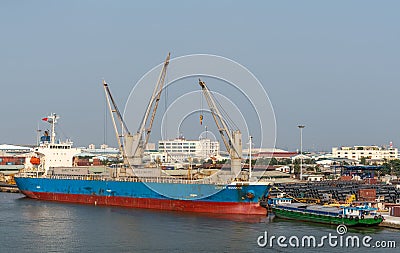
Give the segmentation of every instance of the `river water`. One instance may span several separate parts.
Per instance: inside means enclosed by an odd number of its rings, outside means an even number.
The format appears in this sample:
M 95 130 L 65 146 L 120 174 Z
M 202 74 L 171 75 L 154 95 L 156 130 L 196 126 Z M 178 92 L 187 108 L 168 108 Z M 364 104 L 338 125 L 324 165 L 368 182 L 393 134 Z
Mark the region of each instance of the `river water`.
M 94 252 L 98 253 L 105 252 L 341 252 L 345 251 L 356 252 L 399 252 L 400 244 L 400 231 L 379 227 L 356 229 L 349 228 L 347 233 L 342 236 L 354 236 L 360 239 L 360 246 L 349 244 L 349 248 L 344 243 L 335 247 L 329 245 L 326 239 L 321 248 L 315 248 L 306 243 L 302 248 L 301 241 L 304 236 L 314 236 L 319 244 L 322 236 L 339 236 L 335 226 L 316 225 L 316 224 L 258 217 L 197 214 L 109 207 L 60 203 L 40 201 L 24 198 L 22 194 L 8 193 L 0 193 L 0 252 Z M 376 241 L 392 241 L 396 243 L 397 249 L 384 249 L 373 247 Z M 266 238 L 269 243 L 272 236 L 283 236 L 287 238 L 280 247 L 274 240 L 263 247 Z M 369 248 L 363 245 L 361 240 L 368 235 L 373 239 L 368 242 Z M 289 243 L 290 237 L 296 237 L 300 239 L 299 248 L 295 248 L 295 239 Z

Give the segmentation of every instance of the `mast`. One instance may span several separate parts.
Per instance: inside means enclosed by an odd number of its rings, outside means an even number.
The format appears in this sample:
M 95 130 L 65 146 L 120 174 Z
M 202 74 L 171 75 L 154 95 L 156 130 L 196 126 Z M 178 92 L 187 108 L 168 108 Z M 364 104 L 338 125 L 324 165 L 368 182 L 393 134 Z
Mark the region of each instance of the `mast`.
M 36 129 L 37 135 L 37 146 L 39 146 L 40 142 L 40 134 L 42 130 L 40 130 L 39 125 L 39 121 L 37 125 L 37 131 Z
M 55 144 L 56 133 L 55 130 L 55 124 L 57 123 L 57 119 L 59 119 L 59 116 L 54 113 L 52 113 L 49 117 L 48 115 L 48 120 L 47 120 L 50 124 L 51 122 L 51 144 Z

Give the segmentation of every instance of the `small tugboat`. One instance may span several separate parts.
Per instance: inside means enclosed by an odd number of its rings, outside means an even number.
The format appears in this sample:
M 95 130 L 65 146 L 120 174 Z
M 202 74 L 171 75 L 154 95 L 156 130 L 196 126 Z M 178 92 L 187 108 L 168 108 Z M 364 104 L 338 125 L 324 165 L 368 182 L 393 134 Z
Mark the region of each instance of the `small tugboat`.
M 292 203 L 293 198 L 274 198 L 269 200 L 269 205 L 273 213 L 279 218 L 292 219 L 296 220 L 330 224 L 343 224 L 347 226 L 371 226 L 380 224 L 383 220 L 382 216 L 378 214 L 376 208 L 372 208 L 367 205 L 361 206 L 352 206 L 332 207 L 313 204 L 299 203 Z

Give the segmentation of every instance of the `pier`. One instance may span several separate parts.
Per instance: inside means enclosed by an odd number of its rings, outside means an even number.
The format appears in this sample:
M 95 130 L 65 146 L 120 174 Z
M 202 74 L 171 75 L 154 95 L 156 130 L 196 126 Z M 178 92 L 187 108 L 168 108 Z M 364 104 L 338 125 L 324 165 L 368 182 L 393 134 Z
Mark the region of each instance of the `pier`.
M 290 196 L 297 198 L 325 200 L 326 201 L 333 200 L 345 202 L 349 195 L 355 195 L 358 201 L 363 200 L 361 195 L 359 197 L 360 190 L 368 190 L 372 189 L 375 190 L 375 195 L 369 201 L 374 201 L 378 198 L 384 203 L 396 203 L 400 202 L 400 188 L 396 187 L 396 185 L 376 184 L 370 184 L 361 182 L 349 181 L 323 181 L 321 182 L 306 182 L 302 183 L 274 184 L 275 188 L 272 189 L 270 193 L 273 197 L 283 192 Z
M 385 219 L 379 226 L 385 227 L 392 228 L 400 229 L 400 217 L 396 217 L 387 215 L 383 215 L 384 219 Z
M 12 184 L 2 183 L 0 183 L 0 192 L 7 192 L 14 193 L 18 193 L 20 192 L 17 186 Z

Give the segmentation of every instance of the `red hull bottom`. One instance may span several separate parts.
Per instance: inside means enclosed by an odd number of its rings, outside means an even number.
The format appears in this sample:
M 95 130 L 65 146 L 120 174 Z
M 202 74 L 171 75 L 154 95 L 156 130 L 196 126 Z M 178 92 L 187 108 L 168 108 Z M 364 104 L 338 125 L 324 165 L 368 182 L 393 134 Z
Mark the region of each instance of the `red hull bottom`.
M 134 208 L 153 209 L 175 211 L 224 214 L 235 214 L 258 215 L 266 215 L 268 211 L 257 203 L 247 203 L 225 202 L 190 201 L 186 200 L 169 200 L 145 198 L 116 197 L 74 194 L 47 193 L 41 192 L 21 191 L 23 194 L 30 198 L 49 201 L 76 203 L 87 204 L 113 206 L 117 206 Z

